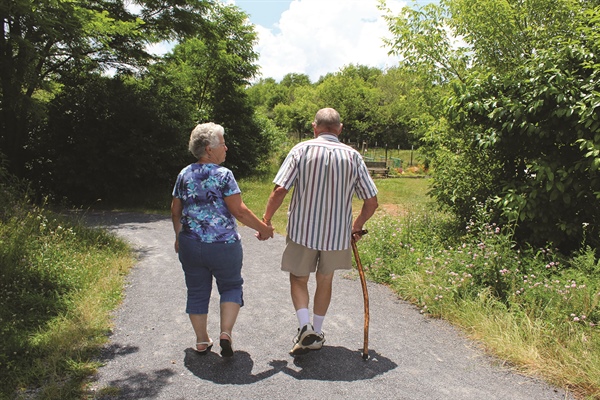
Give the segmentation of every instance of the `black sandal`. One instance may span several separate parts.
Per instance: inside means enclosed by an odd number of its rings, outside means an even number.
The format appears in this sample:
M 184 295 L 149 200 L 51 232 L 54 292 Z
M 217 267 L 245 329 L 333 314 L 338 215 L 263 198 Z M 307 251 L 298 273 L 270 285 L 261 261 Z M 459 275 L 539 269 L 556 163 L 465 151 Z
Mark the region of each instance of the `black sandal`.
M 224 334 L 228 336 L 230 338 L 228 339 L 220 339 L 221 355 L 223 357 L 229 357 L 233 356 L 233 352 L 232 345 L 231 336 L 229 333 L 225 332 L 221 332 L 220 336 Z

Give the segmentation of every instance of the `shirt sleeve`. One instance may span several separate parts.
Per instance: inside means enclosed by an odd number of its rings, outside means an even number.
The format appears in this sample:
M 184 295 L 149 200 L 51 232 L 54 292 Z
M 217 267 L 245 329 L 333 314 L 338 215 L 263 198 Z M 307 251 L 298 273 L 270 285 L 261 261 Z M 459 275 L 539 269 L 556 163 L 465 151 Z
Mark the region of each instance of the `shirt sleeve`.
M 359 156 L 360 157 L 355 157 L 358 167 L 358 172 L 356 188 L 356 194 L 359 199 L 363 200 L 371 198 L 377 195 L 378 191 L 373 180 L 363 159 Z
M 177 177 L 176 182 L 175 182 L 172 194 L 173 197 L 181 199 L 183 198 L 183 174 L 180 172 Z
M 223 177 L 223 196 L 226 197 L 236 194 L 241 193 L 241 191 L 233 174 L 231 170 L 227 170 Z
M 293 185 L 298 173 L 297 164 L 298 166 L 298 154 L 296 149 L 292 149 L 288 154 L 281 166 L 273 181 L 273 183 L 284 188 L 284 189 L 289 190 Z

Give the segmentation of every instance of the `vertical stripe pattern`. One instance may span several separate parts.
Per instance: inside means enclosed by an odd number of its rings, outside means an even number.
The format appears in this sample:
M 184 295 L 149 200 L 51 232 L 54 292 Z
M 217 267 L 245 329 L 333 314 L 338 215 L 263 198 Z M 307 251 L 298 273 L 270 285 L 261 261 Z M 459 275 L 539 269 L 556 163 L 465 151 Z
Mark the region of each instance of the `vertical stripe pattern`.
M 290 152 L 281 166 L 273 182 L 289 190 L 294 187 L 288 213 L 288 221 L 287 232 L 291 240 L 297 243 L 316 250 L 343 250 L 349 248 L 352 224 L 352 199 L 354 195 L 363 200 L 377 195 L 377 189 L 359 152 L 340 142 L 334 134 L 322 134 L 318 137 L 298 144 Z

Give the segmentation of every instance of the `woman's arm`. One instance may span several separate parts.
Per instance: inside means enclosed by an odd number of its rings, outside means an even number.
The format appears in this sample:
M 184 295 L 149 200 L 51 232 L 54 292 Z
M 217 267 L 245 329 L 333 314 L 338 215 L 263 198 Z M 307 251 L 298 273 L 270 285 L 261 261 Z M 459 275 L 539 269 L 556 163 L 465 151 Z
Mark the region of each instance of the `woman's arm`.
M 261 239 L 273 238 L 274 228 L 261 221 L 245 204 L 242 200 L 241 194 L 238 193 L 224 198 L 225 203 L 228 209 L 235 218 L 242 223 L 247 226 L 258 231 Z
M 179 243 L 178 241 L 179 237 L 179 233 L 182 227 L 181 223 L 181 219 L 183 210 L 183 203 L 180 198 L 173 197 L 171 205 L 171 216 L 174 229 L 175 233 L 175 243 L 174 248 L 177 253 L 179 249 Z

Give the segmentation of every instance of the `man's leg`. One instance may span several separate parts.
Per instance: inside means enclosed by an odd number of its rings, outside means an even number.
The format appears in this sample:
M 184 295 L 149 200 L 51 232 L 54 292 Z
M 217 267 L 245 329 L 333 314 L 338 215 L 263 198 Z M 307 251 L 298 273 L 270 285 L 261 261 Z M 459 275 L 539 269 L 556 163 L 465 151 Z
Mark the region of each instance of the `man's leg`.
M 324 274 L 317 272 L 316 275 L 316 287 L 314 299 L 314 303 L 313 310 L 315 315 L 325 316 L 331 301 L 332 291 L 332 285 L 334 273 Z
M 309 276 L 297 276 L 290 273 L 290 289 L 292 300 L 298 319 L 300 326 L 298 333 L 294 340 L 294 345 L 290 351 L 290 354 L 295 355 L 305 354 L 310 350 L 307 346 L 311 345 L 318 337 L 310 324 L 308 309 L 309 300 L 308 285 Z
M 322 330 L 322 326 L 331 300 L 332 292 L 332 282 L 334 273 L 324 274 L 317 272 L 316 275 L 316 282 L 317 284 L 314 298 L 313 315 L 313 327 L 319 338 L 308 347 L 312 350 L 317 350 L 321 349 L 325 341 L 324 334 Z
M 309 301 L 308 284 L 309 276 L 297 276 L 290 273 L 290 288 L 292 301 L 294 306 L 295 310 L 303 309 L 304 308 L 308 309 Z

